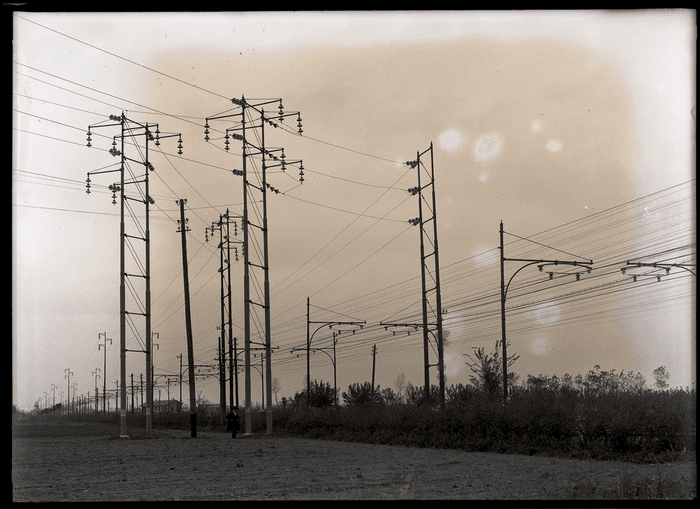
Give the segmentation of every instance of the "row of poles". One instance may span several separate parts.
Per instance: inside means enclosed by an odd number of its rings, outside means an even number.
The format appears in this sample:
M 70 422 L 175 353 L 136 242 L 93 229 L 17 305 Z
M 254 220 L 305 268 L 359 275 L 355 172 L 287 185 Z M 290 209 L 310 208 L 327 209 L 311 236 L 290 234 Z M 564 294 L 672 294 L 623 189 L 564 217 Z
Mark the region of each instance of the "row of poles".
M 113 137 L 110 154 L 120 158 L 120 167 L 116 170 L 105 169 L 88 172 L 86 193 L 90 193 L 91 175 L 118 171 L 121 179 L 109 186 L 115 205 L 118 192 L 120 196 L 120 371 L 121 388 L 120 434 L 126 437 L 126 352 L 145 352 L 147 389 L 146 418 L 146 433 L 150 435 L 153 405 L 152 394 L 150 264 L 150 205 L 155 203 L 149 190 L 149 171 L 155 171 L 149 160 L 149 142 L 153 141 L 157 147 L 163 138 L 178 137 L 178 155 L 182 154 L 182 134 L 161 134 L 158 124 L 141 123 L 130 119 L 123 113 L 109 116 L 109 121 L 88 126 L 87 147 L 91 146 L 92 131 L 97 128 L 120 127 L 121 133 Z M 267 413 L 267 433 L 272 431 L 272 407 L 270 309 L 267 214 L 267 190 L 278 191 L 266 182 L 266 169 L 277 166 L 285 173 L 287 165 L 299 165 L 299 181 L 303 183 L 303 161 L 287 161 L 283 148 L 268 149 L 265 145 L 265 124 L 275 127 L 287 117 L 296 115 L 298 131 L 302 135 L 301 117 L 299 112 L 284 112 L 281 98 L 252 103 L 243 98 L 232 98 L 232 103 L 240 107 L 239 113 L 208 116 L 205 123 L 205 140 L 209 141 L 209 121 L 229 120 L 240 115 L 240 123 L 225 129 L 225 150 L 228 151 L 231 138 L 242 142 L 242 171 L 233 170 L 234 175 L 243 176 L 243 213 L 242 217 L 244 269 L 245 401 L 245 433 L 251 433 L 250 390 L 250 305 L 256 305 L 265 309 L 264 337 Z M 183 276 L 184 286 L 192 437 L 196 436 L 196 413 L 194 369 L 186 243 L 187 221 L 184 214 L 185 198 L 176 201 L 180 207 L 179 232 L 182 236 Z M 223 264 L 223 227 L 225 223 L 228 234 L 231 216 L 228 211 L 211 229 L 219 228 L 221 233 L 222 281 L 222 317 L 220 345 L 225 345 L 225 324 L 229 326 L 228 337 L 232 335 L 230 313 L 230 250 L 228 254 L 226 270 Z M 141 201 L 146 207 L 145 228 L 137 227 L 138 235 L 126 234 L 125 215 L 127 200 Z M 140 272 L 126 272 L 125 247 L 132 239 L 144 242 L 145 265 Z M 145 344 L 143 350 L 127 350 L 126 345 L 127 317 L 133 330 L 133 316 L 142 317 L 145 321 Z M 127 285 L 133 294 L 132 278 L 143 278 L 145 282 L 145 304 L 137 310 L 127 309 L 126 300 Z M 250 263 L 248 249 L 250 226 L 256 227 L 263 232 L 263 259 L 261 264 Z M 250 267 L 262 268 L 264 275 L 264 302 L 258 303 L 250 299 Z M 250 221 L 248 211 L 248 189 L 253 187 L 262 193 L 262 225 L 257 225 Z M 125 156 L 125 143 L 128 137 L 135 140 L 141 136 L 145 138 L 145 146 L 141 161 Z M 255 154 L 262 158 L 261 185 L 257 185 L 248 179 L 247 159 Z M 421 198 L 418 222 L 421 226 L 421 265 L 424 283 L 423 298 L 429 293 L 425 288 L 426 257 L 423 252 L 424 223 Z M 141 176 L 125 177 L 128 161 L 144 166 L 146 172 Z M 432 144 L 429 149 L 417 155 L 417 160 L 406 164 L 421 169 L 420 157 L 429 150 L 431 154 L 431 177 L 429 185 L 433 185 Z M 134 198 L 124 193 L 127 185 L 143 186 L 140 198 Z M 275 116 L 267 116 L 263 107 L 277 102 L 279 111 Z M 442 352 L 441 317 L 438 312 L 437 339 L 440 356 Z M 247 130 L 259 132 L 260 146 L 248 141 Z M 438 273 L 437 228 L 435 223 L 434 257 L 436 274 Z M 424 338 L 427 358 L 428 328 L 424 301 Z M 247 111 L 257 112 L 260 121 L 247 122 Z M 229 319 L 226 323 L 223 310 L 224 298 L 228 298 Z M 224 292 L 224 269 L 228 272 L 228 294 Z M 434 290 L 439 306 L 439 276 Z M 426 362 L 426 387 L 429 387 L 427 370 L 430 365 Z M 312 338 L 307 335 L 307 352 Z M 422 197 L 420 182 L 416 194 Z M 227 248 L 231 241 L 230 236 L 226 235 Z M 435 221 L 433 188 L 433 223 Z M 437 363 L 442 371 L 442 358 Z M 105 351 L 107 339 L 105 334 Z
M 304 183 L 302 160 L 287 161 L 283 148 L 268 149 L 265 145 L 265 125 L 277 126 L 288 116 L 297 116 L 298 134 L 302 134 L 300 112 L 284 112 L 281 98 L 252 103 L 243 98 L 230 100 L 241 109 L 236 113 L 206 117 L 204 139 L 209 142 L 210 121 L 225 121 L 240 116 L 240 121 L 233 126 L 224 128 L 225 151 L 229 150 L 230 139 L 242 141 L 242 171 L 234 169 L 232 173 L 243 178 L 243 216 L 232 216 L 228 210 L 205 233 L 220 231 L 221 281 L 221 333 L 219 351 L 223 355 L 227 328 L 229 344 L 232 336 L 230 258 L 230 225 L 234 217 L 240 219 L 243 232 L 244 279 L 243 283 L 244 315 L 245 393 L 244 434 L 251 434 L 251 398 L 250 367 L 252 343 L 250 317 L 252 304 L 264 309 L 264 342 L 260 345 L 265 352 L 266 406 L 267 433 L 272 433 L 272 383 L 267 208 L 267 191 L 280 192 L 267 183 L 266 169 L 279 166 L 284 173 L 289 165 L 299 165 L 299 182 Z M 91 144 L 92 129 L 106 127 L 120 127 L 121 133 L 113 137 L 111 155 L 120 158 L 120 169 L 104 169 L 88 172 L 86 193 L 90 193 L 91 175 L 118 171 L 121 179 L 109 186 L 115 205 L 118 192 L 120 196 L 120 377 L 121 384 L 120 434 L 126 437 L 126 352 L 146 353 L 146 433 L 150 435 L 152 422 L 152 349 L 150 279 L 150 240 L 149 207 L 156 202 L 150 196 L 149 171 L 155 171 L 149 160 L 149 142 L 153 141 L 157 147 L 163 138 L 178 137 L 178 155 L 182 154 L 182 134 L 161 134 L 158 124 L 139 123 L 128 118 L 123 114 L 109 116 L 110 122 L 88 126 L 88 148 Z M 380 323 L 386 327 L 421 327 L 423 331 L 425 401 L 430 402 L 430 367 L 438 367 L 440 407 L 444 407 L 445 401 L 442 316 L 434 177 L 433 143 L 429 148 L 416 154 L 416 159 L 404 164 L 418 170 L 418 186 L 407 191 L 419 198 L 419 216 L 407 222 L 420 228 L 420 242 L 422 301 L 422 324 Z M 515 275 L 526 267 L 534 264 L 591 265 L 591 260 L 530 260 L 505 258 L 503 247 L 503 225 L 501 221 L 500 235 L 503 372 L 504 403 L 507 397 L 507 367 L 505 323 L 505 301 L 509 285 Z M 182 238 L 183 278 L 184 284 L 191 422 L 191 435 L 196 437 L 196 410 L 195 381 L 186 243 L 187 221 L 184 210 L 187 199 L 179 199 L 180 215 L 178 232 Z M 145 204 L 145 228 L 136 223 L 136 234 L 127 233 L 125 227 L 125 210 L 129 199 Z M 145 265 L 135 272 L 127 272 L 125 264 L 125 248 L 132 240 L 144 242 Z M 126 345 L 127 324 L 134 330 L 133 317 L 142 317 L 145 322 L 145 344 L 143 350 L 127 350 Z M 316 322 L 310 320 L 307 301 L 307 388 L 310 388 L 309 357 L 313 335 L 324 327 L 335 325 L 361 326 L 365 322 Z M 132 280 L 139 278 L 145 280 L 145 297 L 139 309 L 126 309 L 126 291 L 135 292 Z M 249 219 L 248 196 L 250 187 L 262 193 L 262 224 L 255 224 Z M 263 250 L 261 263 L 251 263 L 249 245 L 251 226 L 259 229 L 263 236 Z M 252 301 L 250 294 L 251 268 L 262 270 L 264 275 L 263 303 Z M 145 148 L 140 160 L 128 158 L 124 153 L 126 138 L 145 138 Z M 260 184 L 249 181 L 248 157 L 259 156 L 262 162 Z M 506 261 L 527 262 L 505 284 L 504 265 Z M 144 175 L 125 177 L 129 160 L 146 169 Z M 437 363 L 431 364 L 429 356 L 431 336 L 437 346 Z M 137 186 L 141 197 L 135 198 L 124 193 L 127 185 Z M 263 107 L 278 102 L 278 114 L 268 116 Z M 251 131 L 259 141 L 259 146 L 248 140 Z M 421 174 L 424 170 L 428 174 L 427 183 L 421 183 Z M 260 119 L 248 121 L 247 114 L 258 114 Z M 312 324 L 320 325 L 313 334 L 309 332 Z M 233 371 L 238 388 L 237 367 Z M 224 259 L 224 243 L 227 249 L 225 268 Z M 222 389 L 221 404 L 224 409 L 225 403 Z M 236 359 L 237 344 L 231 356 Z M 428 169 L 424 156 L 429 153 Z M 426 246 L 432 246 L 432 251 L 426 253 Z M 228 308 L 228 322 L 223 309 Z M 434 317 L 429 318 L 429 307 Z M 105 333 L 104 349 L 108 340 Z M 428 280 L 435 284 L 428 287 Z

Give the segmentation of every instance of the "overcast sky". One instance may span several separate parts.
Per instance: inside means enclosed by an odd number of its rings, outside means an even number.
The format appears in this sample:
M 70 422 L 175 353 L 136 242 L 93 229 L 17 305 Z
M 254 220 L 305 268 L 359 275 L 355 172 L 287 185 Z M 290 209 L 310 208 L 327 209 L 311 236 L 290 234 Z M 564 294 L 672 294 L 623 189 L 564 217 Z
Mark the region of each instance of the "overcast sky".
M 442 307 L 449 336 L 445 357 L 447 384 L 469 383 L 464 356 L 480 345 L 490 350 L 500 337 L 499 222 L 505 224 L 505 258 L 593 260 L 591 273 L 568 267 L 525 268 L 514 277 L 507 299 L 508 340 L 520 359 L 513 368 L 521 375 L 584 374 L 593 367 L 640 372 L 653 384 L 652 370 L 665 364 L 673 387 L 695 384 L 694 299 L 695 276 L 683 268 L 619 270 L 629 261 L 695 265 L 695 12 L 686 10 L 594 11 L 531 11 L 229 13 L 15 13 L 13 67 L 13 403 L 27 410 L 39 399 L 68 393 L 67 369 L 78 395 L 101 390 L 105 374 L 101 332 L 108 337 L 106 383 L 114 390 L 119 374 L 119 211 L 107 186 L 118 180 L 118 173 L 91 175 L 91 194 L 84 193 L 87 173 L 117 167 L 108 151 L 119 127 L 92 128 L 92 148 L 86 147 L 88 126 L 109 124 L 109 115 L 125 113 L 128 118 L 182 136 L 183 154 L 178 156 L 177 135 L 149 145 L 150 172 L 152 292 L 155 372 L 165 400 L 167 375 L 176 376 L 187 359 L 178 199 L 187 199 L 189 269 L 195 365 L 215 365 L 220 319 L 219 241 L 205 243 L 205 229 L 227 211 L 242 214 L 243 181 L 230 170 L 242 168 L 240 141 L 224 150 L 224 131 L 239 120 L 211 121 L 210 142 L 204 139 L 205 118 L 238 111 L 229 98 L 282 99 L 285 112 L 301 112 L 303 135 L 296 134 L 297 116 L 287 117 L 285 129 L 266 129 L 266 147 L 283 147 L 288 160 L 303 160 L 304 183 L 299 183 L 299 165 L 269 170 L 267 180 L 280 194 L 268 193 L 273 374 L 282 384 L 278 398 L 303 390 L 307 358 L 291 351 L 306 346 L 306 297 L 313 321 L 366 321 L 363 331 L 337 336 L 338 390 L 372 379 L 372 345 L 377 345 L 375 384 L 391 388 L 401 371 L 414 386 L 423 385 L 422 334 L 403 328 L 384 329 L 379 323 L 417 323 L 421 313 L 420 230 L 406 221 L 418 216 L 418 198 L 405 191 L 417 185 L 418 171 L 402 164 L 433 146 Z M 333 383 L 331 329 L 322 327 L 311 344 L 324 349 L 311 357 L 311 379 Z M 234 335 L 243 346 L 243 254 L 231 263 Z M 127 353 L 127 377 L 145 375 L 144 354 Z M 218 403 L 216 379 L 197 380 L 197 391 Z M 141 349 L 145 331 L 136 318 L 126 348 Z M 260 341 L 263 314 L 253 305 L 252 341 Z M 253 270 L 251 299 L 261 302 L 262 272 Z M 253 403 L 261 399 L 260 374 L 252 369 Z M 143 225 L 145 206 L 133 200 L 132 209 Z M 127 144 L 125 155 L 139 161 L 144 153 Z M 524 264 L 506 262 L 507 280 Z M 261 224 L 259 204 L 255 204 L 251 221 Z M 259 176 L 258 158 L 248 169 Z M 171 384 L 171 397 L 179 397 L 177 384 Z

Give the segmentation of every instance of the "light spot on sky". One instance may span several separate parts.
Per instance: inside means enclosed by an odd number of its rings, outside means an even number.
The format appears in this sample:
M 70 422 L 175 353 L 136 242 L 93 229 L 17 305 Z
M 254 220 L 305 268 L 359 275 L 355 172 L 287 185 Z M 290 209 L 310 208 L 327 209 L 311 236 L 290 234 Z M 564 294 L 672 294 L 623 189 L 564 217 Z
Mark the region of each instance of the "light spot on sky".
M 443 362 L 444 366 L 444 372 L 445 376 L 449 378 L 457 375 L 460 371 L 464 363 L 454 353 L 444 354 Z
M 548 339 L 539 335 L 531 344 L 531 350 L 536 354 L 542 354 L 546 353 L 549 349 L 550 343 Z
M 554 324 L 559 320 L 560 314 L 560 306 L 555 300 L 547 300 L 537 304 L 532 310 L 524 312 L 528 318 L 534 319 L 543 326 L 549 326 Z
M 448 129 L 441 134 L 439 140 L 440 145 L 444 150 L 451 151 L 455 150 L 461 146 L 462 142 L 462 136 L 460 132 L 454 129 Z
M 542 128 L 541 123 L 539 120 L 534 120 L 531 125 L 532 130 L 535 131 L 541 131 Z
M 502 141 L 499 135 L 495 134 L 490 134 L 480 137 L 476 142 L 474 148 L 474 154 L 480 161 L 488 161 L 493 159 L 500 153 L 502 146 Z
M 557 152 L 562 149 L 562 144 L 558 140 L 552 139 L 547 142 L 546 147 L 549 151 L 553 152 Z
M 499 252 L 497 248 L 493 248 L 486 246 L 481 246 L 474 251 L 472 256 L 477 264 L 483 267 L 491 266 L 499 263 Z
M 487 182 L 489 177 L 487 172 L 482 172 L 479 176 L 479 180 L 481 183 L 485 183 Z

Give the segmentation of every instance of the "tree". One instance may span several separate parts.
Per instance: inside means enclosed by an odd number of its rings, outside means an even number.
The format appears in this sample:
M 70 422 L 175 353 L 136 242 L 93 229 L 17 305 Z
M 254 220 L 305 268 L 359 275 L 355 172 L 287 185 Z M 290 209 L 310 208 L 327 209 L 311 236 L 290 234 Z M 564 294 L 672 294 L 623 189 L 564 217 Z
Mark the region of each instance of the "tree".
M 662 390 L 667 389 L 668 385 L 667 381 L 670 376 L 666 370 L 665 366 L 660 366 L 653 371 L 653 375 L 655 380 L 654 384 L 657 389 Z
M 397 377 L 394 383 L 397 390 L 397 395 L 400 400 L 401 398 L 402 400 L 404 391 L 406 388 L 406 378 L 404 372 L 401 372 Z
M 425 393 L 424 386 L 416 387 L 409 382 L 406 388 L 405 400 L 412 405 L 421 406 L 425 403 Z M 439 401 L 439 386 L 431 383 L 430 390 L 430 394 L 429 396 L 431 405 Z
M 382 402 L 381 390 L 379 385 L 373 392 L 371 382 L 366 382 L 362 384 L 356 383 L 349 386 L 348 391 L 342 393 L 343 400 L 346 405 L 353 406 L 360 406 L 374 404 L 381 404 Z
M 275 395 L 275 404 L 277 404 L 277 402 L 278 394 L 281 389 L 281 385 L 278 378 L 277 379 L 276 377 L 272 379 L 271 389 Z
M 384 404 L 388 406 L 391 405 L 397 405 L 401 403 L 401 397 L 395 392 L 390 388 L 385 389 L 381 390 L 381 397 Z
M 495 350 L 493 354 L 487 354 L 483 347 L 473 347 L 474 353 L 474 357 L 470 354 L 464 354 L 469 360 L 464 363 L 471 368 L 473 375 L 470 375 L 470 382 L 479 390 L 483 392 L 491 398 L 496 397 L 502 393 L 503 377 L 503 363 L 500 358 L 501 352 L 501 340 L 497 340 L 495 344 Z M 509 386 L 512 388 L 520 377 L 509 368 L 507 377 Z M 514 363 L 521 357 L 517 354 L 511 354 L 507 359 L 507 367 L 511 368 Z M 510 342 L 506 342 L 506 347 L 510 346 Z
M 314 380 L 311 385 L 309 396 L 309 402 L 311 407 L 321 407 L 333 405 L 335 402 L 335 390 L 331 388 L 330 383 L 325 383 Z M 294 406 L 305 407 L 307 403 L 307 389 L 303 389 L 300 393 L 295 393 L 293 401 Z

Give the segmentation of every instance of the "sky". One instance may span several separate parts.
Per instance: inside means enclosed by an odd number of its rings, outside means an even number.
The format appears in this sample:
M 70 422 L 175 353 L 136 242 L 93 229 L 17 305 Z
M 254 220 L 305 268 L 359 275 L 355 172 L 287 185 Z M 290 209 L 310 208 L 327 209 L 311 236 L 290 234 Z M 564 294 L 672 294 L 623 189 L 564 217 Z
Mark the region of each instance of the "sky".
M 119 373 L 119 211 L 107 186 L 119 180 L 118 161 L 108 151 L 119 129 L 108 117 L 124 113 L 131 122 L 159 126 L 161 145 L 148 144 L 150 171 L 151 302 L 156 399 L 179 398 L 180 363 L 188 364 L 178 200 L 186 199 L 188 266 L 195 365 L 216 365 L 221 309 L 218 238 L 206 243 L 207 229 L 229 210 L 232 218 L 242 214 L 243 195 L 241 142 L 223 145 L 226 128 L 240 126 L 240 109 L 230 100 L 243 98 L 276 114 L 281 98 L 285 113 L 299 112 L 304 132 L 298 135 L 296 114 L 285 118 L 283 127 L 265 129 L 265 147 L 283 148 L 290 167 L 267 169 L 267 182 L 280 193 L 267 192 L 272 368 L 280 388 L 272 400 L 292 397 L 305 386 L 307 320 L 313 321 L 310 379 L 333 385 L 333 330 L 337 331 L 335 369 L 338 390 L 374 379 L 378 387 L 395 389 L 399 373 L 414 386 L 423 386 L 423 335 L 414 328 L 383 325 L 421 323 L 421 230 L 407 221 L 418 216 L 418 198 L 406 190 L 434 179 L 423 196 L 427 255 L 435 252 L 433 224 L 437 225 L 438 254 L 427 258 L 428 286 L 439 273 L 446 341 L 444 361 L 447 386 L 470 383 L 466 356 L 479 346 L 491 352 L 501 336 L 500 306 L 499 229 L 503 221 L 505 259 L 593 261 L 591 268 L 503 262 L 509 288 L 506 303 L 508 351 L 521 356 L 513 368 L 520 376 L 582 374 L 594 369 L 641 372 L 652 386 L 654 368 L 665 365 L 671 387 L 695 387 L 695 11 L 670 9 L 618 11 L 196 12 L 13 12 L 12 281 L 13 309 L 13 404 L 25 410 L 76 395 L 117 388 Z M 231 264 L 233 334 L 241 350 L 244 336 L 242 245 Z M 143 176 L 144 136 L 124 145 L 130 172 Z M 145 328 L 138 315 L 131 316 L 126 350 L 144 350 Z M 129 240 L 126 271 L 137 273 L 145 258 L 142 241 Z M 127 235 L 145 224 L 145 204 L 134 198 L 126 221 Z M 259 351 L 252 351 L 251 403 L 262 399 Z M 127 378 L 145 376 L 145 354 L 127 351 Z M 260 306 L 251 305 L 251 342 L 262 342 L 265 321 Z M 218 380 L 209 376 L 196 379 L 201 397 L 218 403 Z M 142 278 L 132 277 L 127 307 L 134 311 L 145 294 Z M 249 186 L 251 223 L 262 225 L 261 192 Z M 251 266 L 251 300 L 263 303 L 263 272 Z M 251 227 L 251 262 L 260 264 L 261 230 Z M 260 157 L 247 158 L 252 183 L 261 176 Z M 628 266 L 628 261 L 668 264 L 670 269 Z M 365 322 L 363 326 L 325 326 L 324 322 Z M 431 340 L 428 362 L 437 364 L 436 344 Z M 404 164 L 422 154 L 419 170 Z M 430 367 L 430 384 L 438 384 L 437 367 Z M 126 195 L 137 198 L 139 185 L 132 185 Z M 239 374 L 239 397 L 244 400 L 243 374 Z M 437 313 L 434 291 L 430 310 Z

